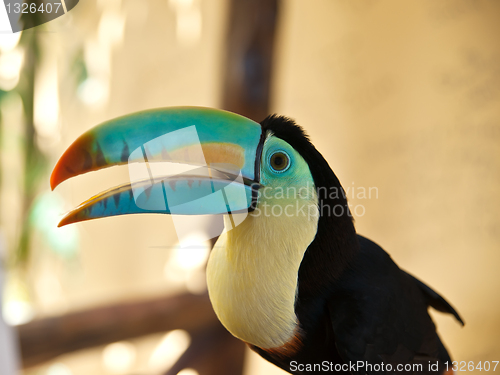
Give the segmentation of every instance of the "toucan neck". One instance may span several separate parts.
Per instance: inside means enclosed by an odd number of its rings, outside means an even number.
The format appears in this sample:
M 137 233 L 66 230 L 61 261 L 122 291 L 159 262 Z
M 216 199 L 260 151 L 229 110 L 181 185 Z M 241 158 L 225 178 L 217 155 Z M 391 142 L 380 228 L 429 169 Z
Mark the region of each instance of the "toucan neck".
M 248 343 L 264 349 L 275 349 L 285 346 L 294 340 L 297 333 L 298 323 L 295 311 L 295 303 L 298 285 L 298 271 L 305 251 L 316 236 L 318 219 L 318 215 L 309 215 L 305 210 L 302 215 L 282 216 L 264 215 L 249 215 L 242 223 L 220 237 L 211 254 L 207 268 L 207 280 L 210 298 L 215 311 L 223 325 L 235 336 Z
M 299 296 L 314 298 L 327 294 L 335 282 L 350 265 L 353 261 L 358 251 L 359 246 L 353 220 L 344 194 L 338 197 L 326 196 L 318 188 L 318 198 L 320 213 L 317 233 L 315 238 L 306 251 L 299 270 L 299 278 L 301 282 L 299 286 Z

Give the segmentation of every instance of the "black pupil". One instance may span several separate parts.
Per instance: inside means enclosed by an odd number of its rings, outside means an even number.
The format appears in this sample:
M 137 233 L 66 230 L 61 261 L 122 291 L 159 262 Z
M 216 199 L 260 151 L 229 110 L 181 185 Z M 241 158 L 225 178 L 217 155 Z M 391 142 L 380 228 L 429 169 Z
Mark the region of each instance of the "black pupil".
M 273 155 L 272 160 L 272 165 L 274 169 L 278 170 L 282 170 L 286 168 L 288 164 L 288 159 L 285 155 L 281 153 L 276 153 L 278 154 Z

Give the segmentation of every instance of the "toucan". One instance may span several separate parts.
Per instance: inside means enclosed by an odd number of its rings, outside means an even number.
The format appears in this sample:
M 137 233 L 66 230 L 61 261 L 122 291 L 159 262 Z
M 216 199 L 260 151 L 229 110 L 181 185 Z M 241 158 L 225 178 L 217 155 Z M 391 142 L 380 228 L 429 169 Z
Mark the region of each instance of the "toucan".
M 53 170 L 50 182 L 53 189 L 62 182 L 77 175 L 116 165 L 129 165 L 130 182 L 100 193 L 66 214 L 58 225 L 117 215 L 141 213 L 163 213 L 179 215 L 222 215 L 227 229 L 220 236 L 210 255 L 207 266 L 207 283 L 210 300 L 219 319 L 228 331 L 266 359 L 289 373 L 345 373 L 355 374 L 408 373 L 443 374 L 452 371 L 452 362 L 428 313 L 428 307 L 453 315 L 463 326 L 462 318 L 446 300 L 418 279 L 401 269 L 380 246 L 357 233 L 342 186 L 327 162 L 300 126 L 287 117 L 271 115 L 259 123 L 230 112 L 202 107 L 170 107 L 139 112 L 108 121 L 84 133 L 63 154 Z M 166 166 L 177 163 L 191 167 L 169 174 Z

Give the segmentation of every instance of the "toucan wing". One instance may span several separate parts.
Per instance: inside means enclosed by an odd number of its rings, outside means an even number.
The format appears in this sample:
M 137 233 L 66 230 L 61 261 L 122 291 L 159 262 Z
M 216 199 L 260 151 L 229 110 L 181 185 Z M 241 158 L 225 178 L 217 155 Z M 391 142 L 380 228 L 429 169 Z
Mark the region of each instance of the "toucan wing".
M 398 268 L 387 253 L 374 243 L 359 235 L 360 251 L 352 267 L 343 274 L 328 305 L 328 309 L 332 323 L 338 352 L 347 363 L 361 362 L 366 365 L 356 368 L 355 374 L 375 374 L 399 372 L 410 373 L 442 373 L 445 364 L 450 358 L 439 337 L 427 310 L 430 305 L 438 310 L 452 314 L 463 324 L 458 314 L 442 297 L 417 279 Z M 388 371 L 388 364 L 392 365 L 392 371 Z M 398 371 L 397 365 L 406 367 Z M 438 362 L 439 372 L 434 371 Z

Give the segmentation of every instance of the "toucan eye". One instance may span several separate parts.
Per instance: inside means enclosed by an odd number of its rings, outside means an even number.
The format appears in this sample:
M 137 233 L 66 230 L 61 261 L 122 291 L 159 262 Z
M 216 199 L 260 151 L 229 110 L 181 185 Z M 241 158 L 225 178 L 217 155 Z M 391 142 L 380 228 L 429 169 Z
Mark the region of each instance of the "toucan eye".
M 270 165 L 273 170 L 277 172 L 282 172 L 289 168 L 290 162 L 289 157 L 286 153 L 279 151 L 274 153 L 273 153 L 270 158 Z

